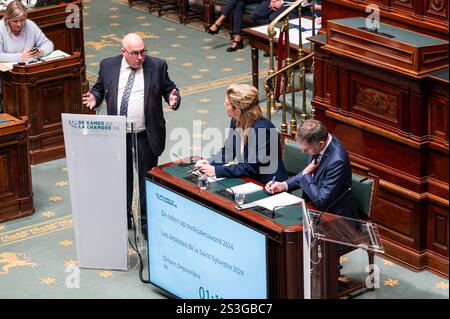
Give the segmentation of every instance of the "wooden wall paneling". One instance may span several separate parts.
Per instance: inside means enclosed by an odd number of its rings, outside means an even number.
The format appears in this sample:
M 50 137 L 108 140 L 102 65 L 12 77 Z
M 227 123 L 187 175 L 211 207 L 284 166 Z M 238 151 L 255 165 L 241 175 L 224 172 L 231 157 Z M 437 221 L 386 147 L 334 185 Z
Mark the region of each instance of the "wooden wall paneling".
M 31 179 L 31 172 L 29 158 L 27 132 L 27 124 L 23 121 L 13 117 L 5 113 L 1 113 L 0 118 L 1 118 L 12 122 L 0 125 L 0 222 L 6 221 L 32 214 L 34 210 L 32 198 Z
M 429 228 L 428 237 L 428 246 L 427 248 L 435 252 L 444 256 L 448 256 L 449 240 L 449 227 L 448 210 L 443 207 L 437 206 L 439 205 L 429 204 L 428 217 Z

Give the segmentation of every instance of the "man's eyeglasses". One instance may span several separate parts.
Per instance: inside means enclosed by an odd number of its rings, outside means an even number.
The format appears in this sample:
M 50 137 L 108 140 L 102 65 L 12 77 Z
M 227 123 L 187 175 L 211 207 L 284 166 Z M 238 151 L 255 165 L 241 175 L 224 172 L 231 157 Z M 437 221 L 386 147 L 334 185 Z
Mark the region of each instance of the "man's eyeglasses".
M 146 48 L 140 51 L 132 51 L 130 52 L 124 48 L 124 49 L 130 56 L 135 58 L 139 56 L 145 56 L 147 52 L 147 49 Z

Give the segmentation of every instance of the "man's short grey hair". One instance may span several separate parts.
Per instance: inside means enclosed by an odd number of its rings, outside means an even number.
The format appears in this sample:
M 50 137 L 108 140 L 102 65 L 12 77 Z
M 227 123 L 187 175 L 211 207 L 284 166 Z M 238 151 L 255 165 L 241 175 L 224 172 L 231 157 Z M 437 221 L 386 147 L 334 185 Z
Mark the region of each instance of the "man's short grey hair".
M 305 121 L 302 125 L 297 131 L 296 136 L 296 140 L 299 142 L 305 142 L 310 145 L 315 145 L 322 141 L 327 139 L 329 133 L 327 129 L 323 123 L 317 120 L 310 119 Z

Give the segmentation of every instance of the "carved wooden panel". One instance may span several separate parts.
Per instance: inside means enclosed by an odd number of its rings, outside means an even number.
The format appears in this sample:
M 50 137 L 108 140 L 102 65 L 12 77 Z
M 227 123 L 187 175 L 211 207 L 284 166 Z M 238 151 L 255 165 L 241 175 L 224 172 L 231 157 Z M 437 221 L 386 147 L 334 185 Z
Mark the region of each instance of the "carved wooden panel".
M 449 229 L 448 210 L 438 206 L 434 205 L 430 205 L 429 209 L 428 222 L 430 224 L 428 228 L 429 229 L 428 238 L 428 249 L 445 256 L 448 256 L 449 236 Z
M 448 0 L 425 0 L 425 6 L 426 4 L 424 15 L 431 18 L 436 18 L 436 19 L 448 21 L 449 14 L 448 4 Z
M 397 128 L 399 127 L 399 112 L 401 97 L 399 90 L 386 85 L 372 79 L 365 78 L 355 74 L 350 75 L 350 101 L 351 111 L 362 115 L 367 118 L 368 117 L 381 123 Z
M 403 11 L 410 13 L 414 13 L 415 9 L 415 5 L 414 7 L 415 1 L 413 0 L 392 0 L 392 2 L 391 7 L 398 10 Z
M 393 95 L 371 87 L 358 83 L 356 83 L 355 94 L 355 103 L 354 108 L 360 109 L 398 124 L 398 96 Z

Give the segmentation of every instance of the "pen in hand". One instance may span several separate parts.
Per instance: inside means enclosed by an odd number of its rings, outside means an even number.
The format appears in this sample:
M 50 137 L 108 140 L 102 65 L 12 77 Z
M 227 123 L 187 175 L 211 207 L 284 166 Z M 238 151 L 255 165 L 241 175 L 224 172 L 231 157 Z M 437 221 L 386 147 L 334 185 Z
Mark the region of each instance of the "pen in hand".
M 272 194 L 272 193 L 271 189 L 274 182 L 275 182 L 276 176 L 274 175 L 271 181 L 271 186 L 270 184 L 269 192 L 267 193 L 271 194 Z

